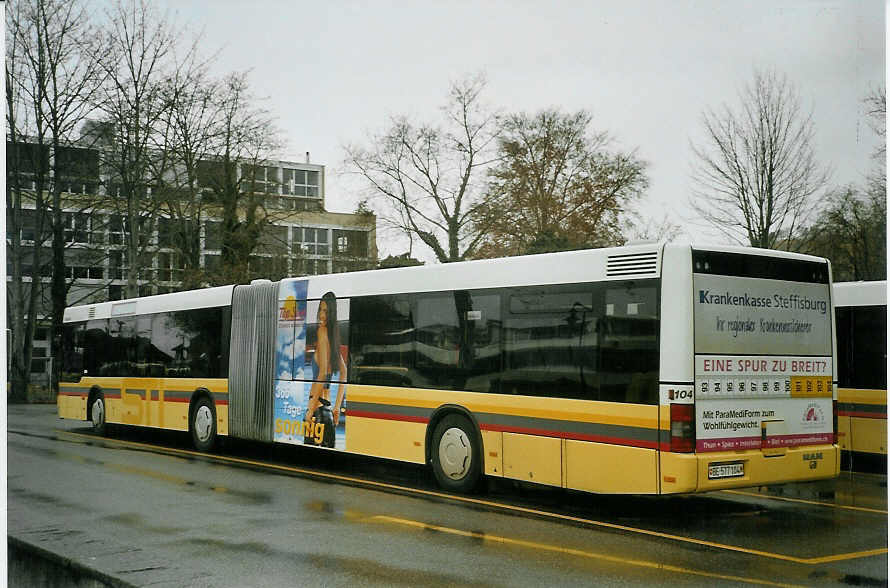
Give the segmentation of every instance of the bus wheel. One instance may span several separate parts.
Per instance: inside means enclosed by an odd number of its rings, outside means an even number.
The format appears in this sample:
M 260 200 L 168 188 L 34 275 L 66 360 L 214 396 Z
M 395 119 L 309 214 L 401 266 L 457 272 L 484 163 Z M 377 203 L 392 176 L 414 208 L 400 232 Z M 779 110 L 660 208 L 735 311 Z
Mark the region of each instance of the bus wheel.
M 465 493 L 475 489 L 479 481 L 481 469 L 481 449 L 476 441 L 473 425 L 464 417 L 457 414 L 451 414 L 444 417 L 436 426 L 432 439 L 432 465 L 435 476 L 440 486 L 447 490 Z
M 104 436 L 106 432 L 106 408 L 104 400 L 104 396 L 102 392 L 98 392 L 91 403 L 89 411 L 90 415 L 90 420 L 92 424 L 93 433 Z
M 195 448 L 200 451 L 209 451 L 214 447 L 216 440 L 216 428 L 215 415 L 212 403 L 208 398 L 204 397 L 197 401 L 192 412 L 190 427 Z

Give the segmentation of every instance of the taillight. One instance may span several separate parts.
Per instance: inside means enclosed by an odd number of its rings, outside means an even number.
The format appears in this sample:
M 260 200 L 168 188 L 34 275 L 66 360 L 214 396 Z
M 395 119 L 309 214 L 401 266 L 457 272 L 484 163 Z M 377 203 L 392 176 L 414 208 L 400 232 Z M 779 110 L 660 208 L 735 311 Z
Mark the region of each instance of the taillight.
M 837 399 L 832 400 L 833 410 L 833 426 L 832 443 L 837 445 L 838 441 L 838 403 Z
M 670 423 L 671 429 L 670 452 L 694 452 L 695 444 L 694 413 L 694 404 L 670 404 Z

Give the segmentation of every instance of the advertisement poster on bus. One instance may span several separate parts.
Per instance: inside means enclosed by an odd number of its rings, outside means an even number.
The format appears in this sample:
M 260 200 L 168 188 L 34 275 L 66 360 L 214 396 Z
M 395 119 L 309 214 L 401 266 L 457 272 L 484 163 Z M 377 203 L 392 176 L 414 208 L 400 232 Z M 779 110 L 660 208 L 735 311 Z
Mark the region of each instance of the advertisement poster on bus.
M 308 280 L 283 281 L 279 287 L 276 371 L 273 411 L 273 439 L 277 442 L 315 446 L 345 450 L 345 400 L 349 307 L 348 300 L 337 300 L 332 292 L 326 293 L 321 300 L 306 300 Z
M 831 315 L 828 285 L 697 274 L 694 279 L 696 451 L 718 451 L 784 447 L 832 442 L 832 382 L 834 369 L 831 356 Z

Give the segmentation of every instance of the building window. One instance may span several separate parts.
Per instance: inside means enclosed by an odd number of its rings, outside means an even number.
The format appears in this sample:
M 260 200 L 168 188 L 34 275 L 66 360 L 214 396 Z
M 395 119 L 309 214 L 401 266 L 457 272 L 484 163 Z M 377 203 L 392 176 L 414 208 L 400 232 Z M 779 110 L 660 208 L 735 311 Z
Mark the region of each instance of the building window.
M 307 170 L 284 168 L 283 170 L 282 194 L 289 195 L 318 198 L 320 195 L 320 172 L 313 170 Z
M 89 216 L 85 213 L 63 213 L 62 218 L 62 223 L 64 230 L 64 238 L 66 243 L 70 243 L 87 244 L 89 239 L 88 234 Z
M 205 271 L 210 272 L 214 272 L 219 270 L 220 266 L 220 255 L 204 255 L 204 267 Z
M 65 251 L 66 276 L 69 278 L 80 279 L 102 279 L 104 276 L 104 272 L 101 266 L 101 258 L 105 254 L 102 252 L 88 249 L 74 248 L 70 248 Z
M 97 150 L 72 147 L 59 147 L 55 153 L 55 167 L 62 192 L 66 192 L 74 194 L 97 194 L 99 181 L 99 154 Z
M 292 258 L 292 275 L 302 276 L 309 275 L 319 275 L 327 273 L 327 261 L 323 259 L 312 259 L 301 257 L 301 258 Z
M 204 223 L 205 239 L 204 250 L 222 250 L 222 223 L 220 222 L 208 221 Z
M 175 253 L 160 252 L 158 255 L 158 280 L 162 282 L 177 282 L 182 280 L 182 275 L 184 267 L 181 256 Z
M 288 237 L 288 227 L 281 225 L 267 225 L 260 234 L 258 251 L 261 253 L 267 253 L 275 255 L 286 255 L 287 251 Z
M 22 241 L 28 241 L 33 242 L 36 237 L 36 233 L 37 211 L 28 209 L 23 209 L 20 214 L 21 232 L 21 237 Z M 48 235 L 48 222 L 45 221 L 44 230 L 44 235 Z
M 165 248 L 173 248 L 173 222 L 170 218 L 160 217 L 158 220 L 158 247 Z
M 124 261 L 124 251 L 111 251 L 109 254 L 109 274 L 110 279 L 115 279 L 119 280 L 126 279 L 126 275 Z
M 248 192 L 259 193 L 275 194 L 279 193 L 278 186 L 280 184 L 278 167 L 242 164 L 242 177 L 244 181 L 244 187 Z
M 124 224 L 122 216 L 117 214 L 109 216 L 109 243 L 113 245 L 120 245 L 125 242 L 124 229 Z
M 325 255 L 329 255 L 328 233 L 328 229 L 312 228 L 304 228 L 294 227 L 293 240 L 293 246 L 294 254 Z
M 368 234 L 366 231 L 344 230 L 335 229 L 334 232 L 334 237 L 336 244 L 336 253 L 340 255 L 352 257 L 368 257 Z

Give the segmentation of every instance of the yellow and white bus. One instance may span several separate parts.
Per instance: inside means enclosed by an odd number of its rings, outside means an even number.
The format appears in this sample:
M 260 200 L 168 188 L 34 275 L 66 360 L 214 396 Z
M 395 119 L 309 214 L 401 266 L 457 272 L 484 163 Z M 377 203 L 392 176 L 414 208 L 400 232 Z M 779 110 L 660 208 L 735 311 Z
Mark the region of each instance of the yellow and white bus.
M 859 454 L 887 458 L 887 298 L 886 281 L 835 283 L 833 287 L 837 330 L 838 384 L 838 441 L 844 457 L 850 459 L 850 465 L 855 468 L 854 455 Z
M 486 475 L 600 493 L 672 494 L 835 477 L 837 472 L 835 360 L 829 262 L 825 259 L 766 250 L 644 243 L 625 247 L 269 281 L 67 308 L 64 379 L 60 384 L 59 417 L 92 421 L 98 432 L 109 422 L 190 431 L 198 449 L 210 449 L 218 435 L 318 447 L 429 465 L 444 489 L 469 492 Z

